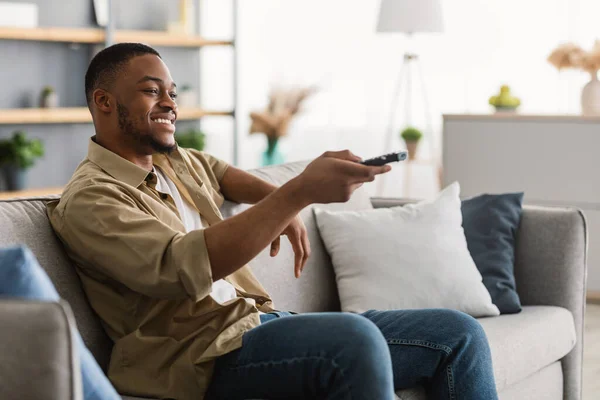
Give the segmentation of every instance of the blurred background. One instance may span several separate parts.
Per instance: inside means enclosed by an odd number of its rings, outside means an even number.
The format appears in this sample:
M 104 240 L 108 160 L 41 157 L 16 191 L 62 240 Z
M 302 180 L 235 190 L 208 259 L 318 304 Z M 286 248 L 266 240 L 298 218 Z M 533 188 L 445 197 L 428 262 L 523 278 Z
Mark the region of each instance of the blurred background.
M 600 187 L 598 183 L 600 136 L 600 23 L 600 0 L 506 0 L 499 2 L 474 0 L 123 0 L 0 0 L 0 198 L 60 193 L 87 152 L 87 144 L 94 131 L 84 95 L 84 76 L 91 58 L 102 49 L 116 42 L 142 42 L 158 49 L 178 86 L 180 111 L 176 135 L 179 145 L 201 149 L 241 168 L 248 169 L 315 158 L 325 151 L 348 149 L 365 159 L 408 148 L 411 159 L 393 165 L 392 172 L 366 188 L 371 195 L 430 199 L 451 182 L 460 181 L 462 198 L 484 193 L 524 192 L 526 204 L 577 207 L 585 212 L 589 230 L 588 301 L 600 303 Z M 600 374 L 598 355 L 589 354 L 585 374 Z

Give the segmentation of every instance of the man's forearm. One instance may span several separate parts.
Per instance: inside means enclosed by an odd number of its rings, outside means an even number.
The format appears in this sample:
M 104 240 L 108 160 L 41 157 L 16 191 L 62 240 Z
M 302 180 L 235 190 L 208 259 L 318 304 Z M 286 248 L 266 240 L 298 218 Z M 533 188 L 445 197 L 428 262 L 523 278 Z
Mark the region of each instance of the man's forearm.
M 234 272 L 245 265 L 273 241 L 299 212 L 310 203 L 301 194 L 301 185 L 298 179 L 293 179 L 269 195 L 250 209 L 205 229 L 204 235 L 212 269 L 213 281 L 218 280 Z
M 226 199 L 239 203 L 255 204 L 265 198 L 277 189 L 277 187 L 247 172 L 232 166 L 229 166 L 220 182 L 221 190 Z

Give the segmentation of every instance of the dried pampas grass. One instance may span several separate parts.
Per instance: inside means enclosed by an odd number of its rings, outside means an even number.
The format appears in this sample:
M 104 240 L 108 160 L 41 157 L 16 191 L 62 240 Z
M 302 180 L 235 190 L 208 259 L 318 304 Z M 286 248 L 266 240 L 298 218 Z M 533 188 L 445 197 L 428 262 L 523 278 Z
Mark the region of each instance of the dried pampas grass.
M 292 117 L 300 111 L 300 107 L 304 100 L 316 91 L 316 87 L 309 87 L 305 88 L 276 88 L 272 90 L 269 96 L 269 103 L 267 107 L 264 111 L 256 111 L 250 113 L 252 123 L 250 127 L 250 134 L 259 133 L 263 133 L 270 139 L 278 139 L 287 135 L 288 127 Z
M 579 69 L 593 74 L 600 70 L 600 40 L 596 40 L 591 50 L 587 51 L 573 43 L 566 43 L 559 46 L 548 56 L 548 61 L 559 70 L 567 68 Z

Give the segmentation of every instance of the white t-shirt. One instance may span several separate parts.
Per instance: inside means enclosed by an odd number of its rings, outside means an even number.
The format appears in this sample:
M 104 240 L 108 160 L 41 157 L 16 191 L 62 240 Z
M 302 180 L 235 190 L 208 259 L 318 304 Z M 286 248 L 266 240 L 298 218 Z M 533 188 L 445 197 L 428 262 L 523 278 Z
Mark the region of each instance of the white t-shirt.
M 202 229 L 205 226 L 202 221 L 200 214 L 186 201 L 182 197 L 174 182 L 163 173 L 158 167 L 153 170 L 157 176 L 157 181 L 156 190 L 163 193 L 169 194 L 173 199 L 178 210 L 187 232 L 194 230 Z M 227 281 L 221 279 L 212 283 L 212 288 L 211 297 L 216 301 L 221 304 L 231 300 L 237 297 L 236 289 Z

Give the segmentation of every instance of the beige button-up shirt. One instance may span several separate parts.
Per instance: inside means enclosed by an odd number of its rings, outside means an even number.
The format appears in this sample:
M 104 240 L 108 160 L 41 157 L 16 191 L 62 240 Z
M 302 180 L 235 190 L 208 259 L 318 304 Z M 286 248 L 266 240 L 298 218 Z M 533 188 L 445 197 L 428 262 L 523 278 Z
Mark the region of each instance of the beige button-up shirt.
M 48 204 L 48 213 L 52 225 L 74 263 L 92 307 L 100 317 L 107 333 L 115 342 L 107 375 L 120 393 L 139 396 L 185 400 L 198 400 L 203 398 L 210 381 L 215 358 L 240 347 L 244 333 L 260 324 L 259 311 L 268 312 L 274 310 L 270 299 L 247 265 L 224 279 L 234 286 L 239 297 L 223 304 L 216 303 L 210 295 L 213 281 L 203 229 L 187 233 L 172 198 L 156 190 L 157 176 L 124 159 L 99 145 L 92 139 L 89 144 L 88 156 L 78 167 L 59 200 Z M 153 160 L 175 183 L 184 198 L 195 206 L 208 226 L 223 220 L 218 207 L 224 202 L 219 183 L 228 167 L 226 163 L 202 152 L 179 148 L 168 155 L 155 155 Z

